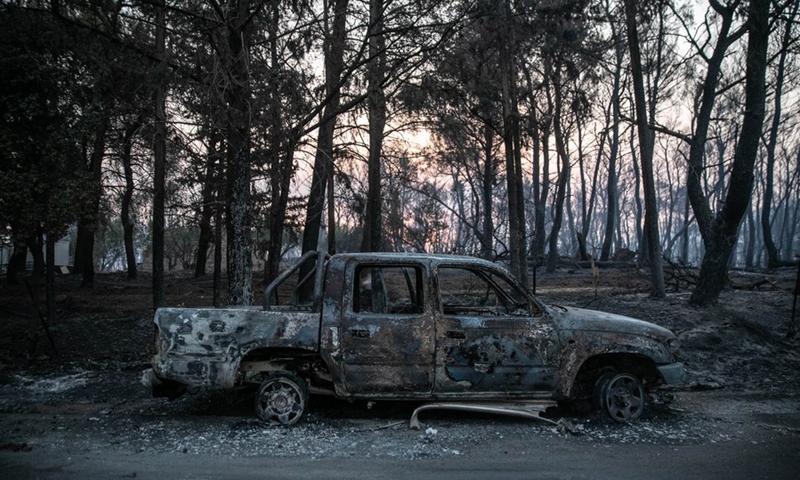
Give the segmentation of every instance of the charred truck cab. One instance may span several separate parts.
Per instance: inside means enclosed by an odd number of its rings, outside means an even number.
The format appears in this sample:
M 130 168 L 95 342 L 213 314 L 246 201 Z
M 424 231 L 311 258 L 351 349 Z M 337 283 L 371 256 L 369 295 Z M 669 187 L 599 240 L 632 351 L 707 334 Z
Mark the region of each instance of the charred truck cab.
M 221 389 L 248 382 L 257 383 L 256 412 L 261 419 L 288 425 L 296 423 L 307 409 L 309 394 L 325 394 L 347 399 L 403 400 L 408 399 L 459 402 L 561 401 L 586 397 L 618 421 L 636 420 L 645 409 L 645 392 L 663 384 L 681 383 L 684 367 L 676 361 L 669 347 L 676 337 L 668 330 L 640 320 L 590 310 L 544 305 L 514 281 L 506 270 L 490 262 L 470 257 L 420 254 L 377 253 L 324 255 L 310 252 L 266 288 L 263 306 L 239 308 L 160 308 L 155 315 L 156 337 L 152 368 L 144 371 L 142 381 L 157 396 L 176 397 L 186 390 Z

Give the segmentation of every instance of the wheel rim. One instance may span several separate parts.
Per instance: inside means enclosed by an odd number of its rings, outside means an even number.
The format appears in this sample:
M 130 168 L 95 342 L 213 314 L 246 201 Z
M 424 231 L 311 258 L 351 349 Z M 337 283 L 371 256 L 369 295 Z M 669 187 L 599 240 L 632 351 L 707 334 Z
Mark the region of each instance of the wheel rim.
M 634 420 L 641 416 L 645 406 L 644 389 L 639 379 L 629 374 L 619 374 L 610 379 L 603 390 L 603 401 L 606 412 L 616 420 L 621 422 Z
M 260 389 L 257 404 L 261 416 L 264 420 L 271 421 L 276 421 L 283 425 L 291 425 L 297 422 L 302 415 L 305 409 L 305 398 L 301 388 L 295 383 L 287 378 L 277 378 L 264 383 Z

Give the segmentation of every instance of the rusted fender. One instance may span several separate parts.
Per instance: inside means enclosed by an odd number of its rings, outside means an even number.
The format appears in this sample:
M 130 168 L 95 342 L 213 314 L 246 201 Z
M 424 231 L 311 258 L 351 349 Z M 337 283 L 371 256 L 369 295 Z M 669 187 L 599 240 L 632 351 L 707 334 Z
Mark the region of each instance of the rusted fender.
M 583 362 L 589 358 L 597 355 L 618 353 L 635 354 L 650 358 L 656 366 L 674 363 L 675 359 L 669 347 L 669 343 L 676 339 L 675 335 L 667 329 L 645 321 L 610 313 L 571 307 L 552 306 L 548 309 L 560 332 L 561 348 L 561 376 L 564 381 L 563 394 L 569 396 L 574 385 L 573 382 Z
M 194 387 L 230 388 L 234 385 L 241 360 L 250 350 L 268 347 L 297 349 L 318 352 L 320 313 L 303 312 L 265 311 L 258 307 L 220 309 L 206 308 L 191 309 L 179 308 L 161 308 L 157 310 L 154 321 L 158 328 L 158 345 L 152 363 L 158 377 L 175 381 Z

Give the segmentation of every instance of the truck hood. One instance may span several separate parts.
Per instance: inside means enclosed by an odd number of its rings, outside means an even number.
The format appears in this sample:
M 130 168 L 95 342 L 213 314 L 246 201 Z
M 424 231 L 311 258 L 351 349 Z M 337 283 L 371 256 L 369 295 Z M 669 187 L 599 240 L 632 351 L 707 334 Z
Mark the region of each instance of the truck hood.
M 646 336 L 666 342 L 675 338 L 674 334 L 669 330 L 652 323 L 620 315 L 592 310 L 572 307 L 566 307 L 558 305 L 549 305 L 549 310 L 555 322 L 564 330 L 568 330 L 621 333 Z

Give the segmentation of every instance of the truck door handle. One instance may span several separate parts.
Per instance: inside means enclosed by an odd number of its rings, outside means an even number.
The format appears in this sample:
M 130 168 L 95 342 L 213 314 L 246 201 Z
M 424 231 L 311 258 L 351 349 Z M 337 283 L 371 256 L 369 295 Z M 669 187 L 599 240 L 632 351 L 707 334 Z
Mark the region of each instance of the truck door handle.
M 456 339 L 465 339 L 466 337 L 466 333 L 465 331 L 457 330 L 448 330 L 446 333 L 447 338 Z
M 363 329 L 351 329 L 350 331 L 352 336 L 356 337 L 357 338 L 369 338 L 370 334 L 369 330 Z

